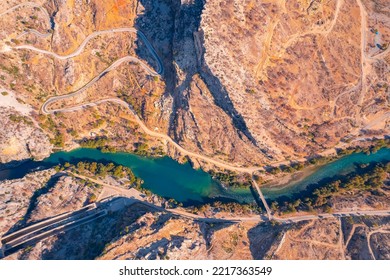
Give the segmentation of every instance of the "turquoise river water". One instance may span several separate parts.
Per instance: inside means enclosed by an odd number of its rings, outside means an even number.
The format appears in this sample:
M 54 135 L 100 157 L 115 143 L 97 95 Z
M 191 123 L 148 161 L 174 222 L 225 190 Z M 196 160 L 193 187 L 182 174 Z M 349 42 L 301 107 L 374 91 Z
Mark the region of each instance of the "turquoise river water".
M 6 169 L 0 170 L 0 180 L 20 178 L 33 170 L 47 168 L 54 166 L 60 163 L 68 162 L 75 163 L 82 160 L 105 162 L 112 162 L 126 166 L 132 169 L 135 175 L 144 180 L 144 187 L 161 196 L 168 198 L 173 198 L 178 201 L 188 205 L 205 203 L 214 200 L 245 202 L 253 202 L 254 200 L 250 190 L 229 190 L 223 187 L 211 178 L 209 174 L 201 170 L 195 170 L 188 164 L 180 164 L 173 160 L 167 157 L 157 158 L 142 157 L 126 153 L 104 153 L 95 149 L 87 149 L 83 148 L 67 152 L 60 152 L 52 154 L 50 157 L 42 161 L 28 161 L 15 168 Z M 368 155 L 361 153 L 349 155 L 320 167 L 316 169 L 313 173 L 303 178 L 296 182 L 292 182 L 279 186 L 269 186 L 263 187 L 263 191 L 266 198 L 273 199 L 284 195 L 288 196 L 299 192 L 307 188 L 307 186 L 315 184 L 324 179 L 348 173 L 354 171 L 356 164 L 361 164 L 375 162 L 386 162 L 390 161 L 390 149 L 385 148 L 378 151 L 377 153 Z

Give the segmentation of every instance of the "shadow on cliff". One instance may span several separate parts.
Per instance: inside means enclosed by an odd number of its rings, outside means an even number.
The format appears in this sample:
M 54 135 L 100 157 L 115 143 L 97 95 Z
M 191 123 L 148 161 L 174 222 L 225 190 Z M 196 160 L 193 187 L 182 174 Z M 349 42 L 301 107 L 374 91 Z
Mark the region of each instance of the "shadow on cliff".
M 143 33 L 149 41 L 162 61 L 164 69 L 164 78 L 167 87 L 166 92 L 171 92 L 174 87 L 175 70 L 172 59 L 173 56 L 172 47 L 174 37 L 175 23 L 175 8 L 180 1 L 174 0 L 140 0 L 138 6 L 137 11 L 139 14 L 134 24 L 135 28 Z M 137 47 L 136 52 L 137 56 L 146 61 L 156 70 L 157 64 L 153 57 L 145 46 L 143 40 L 138 37 L 136 43 Z
M 56 165 L 55 164 L 47 162 L 30 160 L 24 160 L 20 161 L 12 161 L 6 164 L 0 165 L 0 181 L 5 180 L 10 180 L 23 178 L 25 175 L 33 171 L 47 169 L 52 167 Z
M 90 209 L 96 217 L 88 223 L 79 225 L 71 224 L 58 230 L 52 243 L 48 246 L 43 248 L 40 258 L 44 260 L 66 259 L 71 260 L 91 260 L 105 254 L 109 245 L 114 244 L 120 241 L 119 244 L 130 244 L 136 241 L 137 232 L 134 236 L 132 234 L 141 228 L 141 232 L 148 228 L 152 231 L 148 235 L 158 234 L 161 229 L 164 228 L 169 220 L 178 218 L 169 213 L 162 213 L 157 216 L 157 210 L 143 204 L 138 203 L 134 204 L 134 199 L 122 197 L 118 197 L 113 200 L 107 200 L 97 204 L 97 209 Z M 169 238 L 165 237 L 158 238 L 152 242 L 145 244 L 135 251 L 130 251 L 124 246 L 121 254 L 109 257 L 117 259 L 122 257 L 129 258 L 141 259 L 145 258 L 149 259 L 164 258 L 168 250 L 176 248 L 180 250 L 187 238 L 181 235 L 171 235 Z M 231 225 L 230 223 L 222 224 L 212 224 L 194 221 L 188 221 L 190 228 L 192 223 L 199 224 L 202 236 L 205 241 L 207 250 L 211 247 L 210 242 L 214 232 Z M 29 259 L 31 248 L 45 237 L 40 238 L 5 251 L 7 255 L 20 251 L 20 259 Z M 86 215 L 79 213 L 72 213 L 68 218 L 78 215 L 76 222 Z M 108 210 L 108 214 L 102 217 L 98 215 L 104 209 Z M 143 216 L 148 213 L 151 213 L 154 219 L 150 224 L 151 216 Z M 85 214 L 87 210 L 83 210 Z
M 42 252 L 42 259 L 51 260 L 61 259 L 78 260 L 91 260 L 95 259 L 104 253 L 108 245 L 117 242 L 122 236 L 132 232 L 143 226 L 146 226 L 145 222 L 135 223 L 139 218 L 146 213 L 156 213 L 155 209 L 146 206 L 142 204 L 137 204 L 137 212 L 131 206 L 126 206 L 122 209 L 114 212 L 110 211 L 106 216 L 100 217 L 93 221 L 79 226 L 75 228 L 68 229 L 57 235 L 56 242 L 50 246 L 52 247 Z M 97 210 L 109 209 L 112 201 L 106 201 L 99 204 Z M 115 198 L 126 204 L 134 200 L 124 197 Z
M 72 224 L 70 224 L 64 228 L 60 229 L 58 235 L 57 233 L 57 238 L 52 246 L 53 250 L 44 249 L 42 253 L 42 259 L 55 259 L 56 253 L 58 253 L 62 250 L 66 250 L 68 252 L 67 244 L 69 244 L 72 242 L 80 242 L 80 236 L 74 235 L 75 230 L 74 231 L 75 226 L 74 222 L 75 222 L 85 217 L 85 213 L 87 213 L 87 209 L 81 209 L 83 210 L 73 212 L 68 215 L 66 219 L 74 219 Z M 21 259 L 27 259 L 29 254 L 30 249 L 36 244 L 49 236 L 39 238 L 35 235 L 40 234 L 45 232 L 43 231 L 31 236 L 37 239 L 32 240 L 22 245 L 7 249 L 6 254 L 7 255 L 14 253 L 20 250 L 21 254 Z M 60 215 L 56 215 L 33 223 L 31 225 L 45 221 L 45 220 L 54 218 Z M 109 201 L 101 203 L 102 204 L 98 207 L 102 209 L 109 205 Z M 98 247 L 96 246 L 92 248 L 86 248 L 86 251 L 94 252 Z M 65 240 L 64 237 L 70 238 L 71 240 Z M 70 260 L 72 258 L 70 254 L 69 256 Z M 78 226 L 82 227 L 83 225 Z M 27 250 L 25 249 L 22 248 L 27 248 Z
M 273 225 L 270 223 L 261 223 L 256 226 L 252 228 L 247 232 L 247 236 L 249 241 L 249 248 L 253 259 L 258 260 L 268 259 L 272 258 L 275 251 L 282 238 L 283 234 L 290 226 L 288 225 Z
M 136 241 L 137 232 L 134 238 L 132 234 L 139 229 L 147 228 L 152 231 L 148 235 L 158 234 L 158 231 L 165 226 L 170 219 L 178 219 L 170 213 L 162 213 L 156 217 L 158 211 L 148 206 L 138 203 L 115 212 L 111 212 L 106 216 L 100 218 L 93 222 L 74 229 L 67 230 L 57 236 L 57 240 L 50 250 L 46 250 L 42 255 L 42 259 L 61 259 L 65 257 L 67 259 L 95 259 L 107 252 L 107 245 L 114 244 L 120 240 L 122 241 L 118 243 L 129 244 Z M 162 237 L 152 242 L 145 244 L 136 251 L 129 251 L 124 247 L 121 254 L 114 257 L 116 259 L 123 257 L 129 258 L 129 252 L 132 258 L 139 259 L 145 258 L 150 259 L 163 258 L 169 248 L 180 248 L 185 240 L 184 236 L 172 235 L 168 238 Z M 150 225 L 150 217 L 141 218 L 147 213 L 151 213 L 156 218 Z M 206 223 L 200 223 L 201 228 L 205 227 L 210 228 Z M 223 224 L 215 228 L 221 228 L 230 224 Z M 107 206 L 106 202 L 98 207 L 103 208 Z M 119 199 L 127 201 L 129 198 L 120 197 Z M 203 237 L 207 240 L 207 236 Z
M 181 115 L 176 112 L 184 111 L 189 114 L 196 124 L 194 117 L 189 109 L 190 84 L 195 74 L 199 73 L 202 78 L 207 85 L 214 98 L 216 105 L 222 109 L 231 120 L 240 138 L 246 137 L 254 146 L 258 147 L 257 142 L 251 134 L 247 127 L 245 121 L 235 108 L 231 100 L 227 91 L 219 79 L 211 71 L 205 62 L 204 57 L 204 40 L 202 32 L 198 32 L 200 27 L 201 17 L 205 2 L 204 0 L 140 0 L 140 4 L 144 7 L 143 13 L 139 14 L 135 23 L 135 27 L 143 32 L 150 41 L 163 61 L 164 67 L 164 78 L 166 85 L 166 90 L 164 96 L 171 95 L 173 99 L 173 108 L 170 118 L 170 127 L 169 132 L 176 140 L 180 140 L 181 136 L 176 130 L 178 121 Z M 152 57 L 142 45 L 142 40 L 137 40 L 137 55 L 151 64 L 156 65 Z M 197 41 L 201 46 L 196 49 L 194 35 L 197 34 L 201 37 Z M 200 144 L 196 143 L 200 149 Z M 179 79 L 178 75 L 183 76 Z
M 5 235 L 7 235 L 24 227 L 28 226 L 28 224 L 27 223 L 31 216 L 32 211 L 34 210 L 38 202 L 39 197 L 43 195 L 48 193 L 56 184 L 63 174 L 59 173 L 58 173 L 54 175 L 53 175 L 42 188 L 36 190 L 32 196 L 28 207 L 26 213 L 23 218 L 18 221 L 15 225 L 11 227 Z

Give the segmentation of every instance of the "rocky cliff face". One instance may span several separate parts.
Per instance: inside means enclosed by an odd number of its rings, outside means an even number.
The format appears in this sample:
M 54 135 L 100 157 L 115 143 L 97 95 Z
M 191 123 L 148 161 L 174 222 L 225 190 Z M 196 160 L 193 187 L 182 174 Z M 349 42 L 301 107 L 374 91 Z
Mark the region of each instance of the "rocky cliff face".
M 17 111 L 12 109 L 0 106 L 0 127 L 2 128 L 0 131 L 0 163 L 8 163 L 16 162 L 32 158 L 39 160 L 49 156 L 53 147 L 46 134 L 38 127 L 34 123 L 32 118 L 27 115 L 24 115 Z
M 166 94 L 161 98 L 163 104 L 172 104 L 172 109 L 165 112 L 170 114 L 169 134 L 184 146 L 221 159 L 246 163 L 269 162 L 305 156 L 323 151 L 334 146 L 342 139 L 358 132 L 362 128 L 372 128 L 379 134 L 388 133 L 389 128 L 384 117 L 389 108 L 388 71 L 388 52 L 374 45 L 373 29 L 379 29 L 382 42 L 387 42 L 389 32 L 388 17 L 382 8 L 383 0 L 372 3 L 357 1 L 299 1 L 295 2 L 275 1 L 194 1 L 141 1 L 146 12 L 138 16 L 137 21 L 162 49 L 166 67 Z M 154 21 L 163 23 L 155 33 Z M 167 7 L 169 13 L 160 13 L 162 6 Z
M 326 3 L 322 1 L 299 1 L 295 2 L 275 1 L 206 1 L 202 14 L 199 32 L 196 36 L 202 46 L 200 59 L 202 75 L 212 91 L 217 96 L 225 95 L 225 100 L 231 101 L 232 115 L 240 116 L 245 125 L 240 125 L 233 120 L 233 124 L 245 134 L 251 142 L 270 158 L 280 159 L 313 153 L 333 146 L 341 139 L 354 130 L 378 116 L 378 112 L 386 113 L 388 109 L 389 93 L 387 87 L 389 75 L 383 75 L 389 69 L 373 70 L 381 63 L 380 59 L 370 60 L 370 54 L 379 54 L 380 50 L 368 42 L 373 40 L 371 31 L 365 27 L 365 20 L 374 26 L 372 18 L 384 20 L 385 16 L 380 12 L 381 0 L 371 4 L 352 1 L 333 1 Z M 389 25 L 377 22 L 375 25 L 381 28 L 383 34 L 388 34 Z M 217 79 L 221 83 L 220 91 L 213 84 Z M 372 99 L 371 91 L 376 91 L 377 100 Z M 381 128 L 388 132 L 388 126 L 383 122 Z M 371 82 L 377 78 L 379 89 Z M 356 15 L 355 20 L 351 21 L 351 14 Z M 373 5 L 377 7 L 376 13 L 372 9 Z
M 150 130 L 166 134 L 188 150 L 239 165 L 261 165 L 309 156 L 335 146 L 339 141 L 367 135 L 385 135 L 389 134 L 390 24 L 388 0 L 283 1 L 227 0 L 36 0 L 35 5 L 27 4 L 0 16 L 0 163 L 7 163 L 31 158 L 42 159 L 50 154 L 54 145 L 60 148 L 72 148 L 85 138 L 106 137 L 111 146 L 121 150 L 133 151 L 145 143 L 176 158 L 182 156 L 166 142 L 146 134 L 124 106 L 107 102 L 91 107 L 84 104 L 110 98 L 119 98 L 130 104 L 137 115 Z M 84 225 L 48 238 L 31 247 L 20 250 L 6 258 L 13 259 L 224 259 L 362 259 L 373 258 L 389 259 L 389 222 L 388 218 L 344 217 L 286 225 L 240 223 L 232 225 L 214 225 L 176 217 L 136 203 Z M 27 175 L 24 179 L 0 182 L 0 235 L 63 212 L 75 210 L 88 203 L 91 196 L 99 195 L 99 189 L 77 179 L 56 174 L 52 169 Z M 164 66 L 162 77 L 154 77 L 145 71 L 140 62 L 156 70 L 158 65 L 140 36 L 133 32 L 110 32 L 98 35 L 83 45 L 84 40 L 95 32 L 124 27 L 141 30 L 154 47 Z M 82 110 L 45 115 L 41 113 L 42 104 L 50 97 L 68 94 L 81 89 L 96 77 L 96 82 L 76 96 L 51 104 L 52 108 L 63 108 L 79 105 Z M 333 201 L 337 207 L 349 209 L 357 203 L 382 208 L 383 201 L 352 197 Z M 138 57 L 140 61 L 124 63 L 111 71 L 105 70 L 125 56 Z M 0 13 L 18 4 L 16 0 L 0 2 Z M 20 45 L 28 45 L 44 50 L 16 49 Z M 80 46 L 84 47 L 74 57 L 59 58 L 76 52 Z M 57 57 L 46 53 L 55 52 Z
M 125 63 L 104 75 L 93 85 L 77 96 L 52 105 L 58 108 L 71 106 L 107 98 L 119 97 L 132 105 L 139 116 L 150 129 L 168 134 L 176 141 L 189 150 L 243 165 L 264 164 L 311 155 L 333 147 L 341 140 L 369 132 L 378 135 L 388 134 L 387 117 L 389 106 L 389 17 L 384 0 L 294 1 L 156 0 L 135 0 L 108 1 L 92 0 L 88 1 L 38 1 L 48 12 L 27 6 L 5 15 L 0 23 L 2 29 L 0 60 L 2 66 L 0 84 L 4 88 L 13 88 L 19 99 L 28 104 L 37 112 L 44 101 L 52 96 L 70 93 L 81 88 L 120 58 L 129 55 L 136 56 L 156 69 L 156 62 L 138 35 L 130 32 L 106 33 L 93 38 L 77 56 L 61 60 L 29 50 L 16 50 L 11 48 L 23 43 L 64 55 L 73 53 L 92 32 L 122 27 L 133 27 L 144 32 L 164 64 L 164 73 L 161 79 L 150 77 L 138 63 Z M 86 108 L 81 112 L 69 112 L 52 116 L 51 121 L 42 117 L 37 119 L 52 138 L 63 139 L 57 143 L 69 146 L 85 137 L 109 135 L 119 148 L 128 150 L 135 149 L 138 143 L 149 142 L 154 147 L 167 145 L 149 138 L 133 123 L 124 123 L 133 118 L 131 114 L 115 105 L 107 103 L 94 108 Z M 49 30 L 50 36 L 44 37 L 29 33 L 19 36 L 26 29 L 35 29 L 43 33 Z M 1 9 L 12 7 L 12 3 L 2 3 Z M 126 144 L 129 132 L 135 136 Z M 177 157 L 175 151 L 167 150 L 171 155 Z
M 142 259 L 251 259 L 389 259 L 390 246 L 389 237 L 389 219 L 385 217 L 343 217 L 309 221 L 286 225 L 265 223 L 257 224 L 246 222 L 234 224 L 211 224 L 194 221 L 186 218 L 173 216 L 169 213 L 157 211 L 142 204 L 134 204 L 111 213 L 90 223 L 67 229 L 60 233 L 49 237 L 36 244 L 16 251 L 5 258 L 8 259 Z M 7 190 L 13 189 L 25 191 L 25 201 L 29 201 L 32 194 L 24 179 L 16 180 L 0 184 L 0 196 L 6 195 L 7 201 L 4 218 L 0 219 L 0 232 L 11 228 L 16 229 L 24 222 L 24 218 L 12 227 L 14 221 L 27 216 L 27 222 L 38 221 L 68 211 L 79 209 L 80 203 L 86 198 L 85 194 L 93 192 L 93 188 L 73 186 L 82 184 L 71 177 L 61 177 L 55 182 L 49 183 L 50 187 L 46 193 L 33 196 L 29 203 L 17 204 L 22 201 L 11 202 L 11 197 L 15 194 L 7 195 Z M 48 180 L 54 173 L 44 174 L 43 173 L 28 175 Z M 65 196 L 63 200 L 57 198 L 59 192 Z M 34 189 L 36 183 L 31 177 L 27 179 L 34 183 Z
M 5 181 L 0 182 L 0 197 L 1 201 L 0 208 L 0 235 L 2 236 L 13 228 L 17 228 L 18 221 L 23 223 L 26 214 L 29 208 L 32 208 L 29 203 L 33 203 L 32 198 L 37 190 L 44 188 L 46 183 L 54 173 L 53 170 L 46 170 L 32 174 L 20 179 Z

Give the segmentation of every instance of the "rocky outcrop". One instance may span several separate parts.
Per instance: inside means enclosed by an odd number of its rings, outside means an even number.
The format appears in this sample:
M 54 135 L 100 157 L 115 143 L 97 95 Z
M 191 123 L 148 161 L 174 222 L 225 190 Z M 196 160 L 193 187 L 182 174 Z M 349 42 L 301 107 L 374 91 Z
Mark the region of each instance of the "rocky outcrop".
M 0 107 L 0 127 L 2 128 L 0 131 L 0 163 L 8 163 L 14 161 L 20 161 L 32 158 L 37 160 L 41 160 L 44 158 L 49 156 L 52 150 L 52 146 L 46 134 L 39 128 L 35 125 L 31 117 L 22 114 L 10 108 Z
M 57 173 L 54 169 L 48 169 L 46 170 L 33 172 L 20 179 L 0 181 L 0 236 L 20 229 L 28 225 L 63 213 L 77 210 L 81 208 L 86 204 L 90 203 L 91 198 L 96 198 L 102 189 L 93 184 L 88 184 L 84 181 L 61 173 Z
M 362 69 L 360 39 L 362 18 L 357 17 L 353 22 L 348 19 L 350 11 L 359 15 L 359 6 L 353 1 L 335 1 L 329 2 L 317 1 L 290 3 L 266 1 L 249 2 L 214 0 L 173 1 L 168 6 L 166 1 L 146 1 L 141 1 L 142 10 L 136 21 L 137 27 L 144 30 L 158 44 L 165 63 L 166 94 L 162 96 L 160 104 L 172 104 L 172 110 L 163 110 L 164 116 L 170 112 L 170 135 L 185 147 L 217 158 L 249 164 L 258 163 L 267 163 L 311 155 L 333 147 L 342 139 L 374 119 L 386 113 L 386 93 L 377 87 L 376 91 L 382 102 L 374 101 L 372 93 L 368 94 L 359 79 Z M 383 69 L 372 71 L 367 66 L 367 77 L 381 80 L 381 84 L 388 82 Z M 363 5 L 362 9 L 367 9 L 371 18 L 384 19 L 383 15 L 376 11 L 370 11 L 370 6 Z M 199 95 L 200 88 L 210 96 L 205 107 Z M 367 105 L 360 114 L 355 100 L 360 98 Z M 382 121 L 378 133 L 388 132 L 388 126 Z M 382 34 L 389 33 L 383 21 L 377 25 L 385 29 Z M 162 23 L 156 28 L 154 22 Z M 168 13 L 159 13 L 164 8 Z M 381 64 L 379 59 L 374 65 Z M 367 28 L 367 37 L 371 36 Z M 201 113 L 196 107 L 202 107 Z
M 106 247 L 99 259 L 172 259 L 197 259 L 201 256 L 205 255 L 207 250 L 206 243 L 202 235 L 202 231 L 201 227 L 198 223 L 179 218 L 174 218 L 169 215 L 160 213 L 148 213 L 135 221 L 131 226 L 127 227 L 128 233 Z
M 53 106 L 66 106 L 116 96 L 130 103 L 149 128 L 169 135 L 188 150 L 242 165 L 261 165 L 307 157 L 333 148 L 343 139 L 369 131 L 377 135 L 389 134 L 386 118 L 388 106 L 387 44 L 390 34 L 384 0 L 376 0 L 372 3 L 342 0 L 334 1 L 274 1 L 174 0 L 108 1 L 92 0 L 90 1 L 39 1 L 48 10 L 49 20 L 40 11 L 34 11 L 34 17 L 27 19 L 28 6 L 15 12 L 22 19 L 13 26 L 4 24 L 12 18 L 11 13 L 0 23 L 4 37 L 0 53 L 1 73 L 0 85 L 6 88 L 13 87 L 19 98 L 30 105 L 37 112 L 44 101 L 51 96 L 69 93 L 81 88 L 119 58 L 132 54 L 156 67 L 154 59 L 136 35 L 127 33 L 104 34 L 90 41 L 79 56 L 63 61 L 31 51 L 15 51 L 10 48 L 16 44 L 29 44 L 61 54 L 71 54 L 92 32 L 120 27 L 134 27 L 142 31 L 155 48 L 164 65 L 163 79 L 148 76 L 140 66 L 132 63 L 124 65 L 105 75 L 79 96 Z M 130 112 L 115 113 L 119 110 L 114 104 L 99 105 L 98 110 L 86 109 L 81 113 L 69 112 L 53 119 L 58 139 L 62 138 L 70 147 L 74 140 L 90 136 L 92 130 L 95 135 L 108 135 L 114 142 L 127 141 L 127 131 L 118 133 L 118 127 L 138 130 L 134 123 L 124 124 L 124 119 L 132 119 Z M 31 34 L 12 41 L 27 26 L 43 31 L 51 26 L 52 37 L 38 38 Z M 138 131 L 127 149 L 135 149 L 137 142 L 153 142 Z M 176 157 L 175 150 L 169 154 Z
M 46 183 L 55 172 L 52 170 L 44 170 L 46 171 L 41 171 L 30 174 L 20 179 L 1 181 L 0 184 L 0 237 L 15 227 L 17 223 L 23 220 L 29 209 L 32 198 L 36 192 L 44 187 Z

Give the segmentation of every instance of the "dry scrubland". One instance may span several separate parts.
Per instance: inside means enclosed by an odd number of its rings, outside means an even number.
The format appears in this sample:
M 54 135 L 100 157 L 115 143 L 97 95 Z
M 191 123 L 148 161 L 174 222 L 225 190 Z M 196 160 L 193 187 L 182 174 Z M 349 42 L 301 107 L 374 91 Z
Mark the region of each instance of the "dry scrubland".
M 133 33 L 117 33 L 101 35 L 91 40 L 78 57 L 62 60 L 28 50 L 9 50 L 14 46 L 28 44 L 63 55 L 70 54 L 94 31 L 123 27 L 134 27 L 144 32 L 163 61 L 165 72 L 161 78 L 150 77 L 138 64 L 126 63 L 108 73 L 83 93 L 52 105 L 55 109 L 111 97 L 118 97 L 130 103 L 149 128 L 169 135 L 176 141 L 189 150 L 242 165 L 258 165 L 303 157 L 322 152 L 339 144 L 340 140 L 365 134 L 381 136 L 388 133 L 389 89 L 389 56 L 388 45 L 390 38 L 388 8 L 385 0 L 289 1 L 180 1 L 159 0 L 155 1 L 106 1 L 92 0 L 89 4 L 79 1 L 38 1 L 48 12 L 54 24 L 50 24 L 44 12 L 36 8 L 23 7 L 1 18 L 0 86 L 14 91 L 19 102 L 31 106 L 34 117 L 55 145 L 72 148 L 83 138 L 105 136 L 113 140 L 110 144 L 119 149 L 132 151 L 141 143 L 148 143 L 147 149 L 154 147 L 179 159 L 180 155 L 164 143 L 146 136 L 138 127 L 129 112 L 115 104 L 107 103 L 81 111 L 48 116 L 37 115 L 43 102 L 51 96 L 66 94 L 82 87 L 116 60 L 127 55 L 134 55 L 156 67 L 155 63 L 141 41 Z M 43 38 L 30 33 L 20 37 L 21 33 L 28 28 L 44 33 L 53 26 L 50 36 Z M 1 4 L 2 11 L 12 6 L 18 1 L 6 1 Z
M 112 206 L 108 203 L 102 201 L 98 208 L 109 208 L 108 215 L 77 227 L 65 229 L 35 244 L 29 245 L 7 255 L 4 259 L 390 259 L 390 221 L 388 216 L 374 216 L 335 214 L 330 218 L 323 218 L 321 212 L 318 219 L 283 224 L 275 221 L 258 223 L 246 220 L 236 223 L 216 223 L 210 220 L 206 222 L 191 219 L 138 203 L 128 206 L 120 201 Z M 88 204 L 106 197 L 121 194 L 120 188 L 127 188 L 138 181 L 129 169 L 124 173 L 123 169 L 112 164 L 109 170 L 100 164 L 76 165 L 80 173 L 97 179 L 91 180 L 83 176 L 76 177 L 66 172 L 72 169 L 57 168 L 33 172 L 20 179 L 0 181 L 0 198 L 3 202 L 0 206 L 0 236 L 6 235 L 30 225 L 69 211 L 75 211 Z M 334 211 L 356 211 L 388 209 L 389 173 L 384 171 L 377 179 L 364 175 L 358 180 L 351 180 L 350 187 L 340 185 L 340 190 L 332 194 L 334 183 L 330 183 L 326 189 L 321 189 L 318 199 L 313 200 L 313 206 L 324 199 L 329 201 Z M 217 204 L 212 207 L 205 205 L 196 209 L 181 210 L 192 212 L 201 216 L 234 219 L 245 217 L 256 217 L 258 209 Z M 306 214 L 314 215 L 319 208 L 305 214 L 306 199 L 299 203 L 299 207 L 283 217 L 288 221 Z M 156 205 L 170 205 L 165 200 L 152 196 L 147 196 L 147 200 Z M 364 181 L 374 179 L 376 186 L 365 188 Z M 115 190 L 106 186 L 116 186 Z
M 169 213 L 157 211 L 142 204 L 134 204 L 123 208 L 95 221 L 50 237 L 32 246 L 28 246 L 6 257 L 6 259 L 175 259 L 384 259 L 390 258 L 389 233 L 390 235 L 389 218 L 383 217 L 340 217 L 302 222 L 284 225 L 279 224 L 244 222 L 236 224 L 216 224 L 199 222 L 184 218 L 176 217 Z M 93 195 L 98 196 L 101 191 L 101 187 L 70 176 L 56 176 L 56 171 L 51 170 L 33 173 L 24 178 L 0 183 L 0 197 L 8 201 L 0 211 L 2 218 L 0 222 L 0 234 L 23 227 L 24 225 L 69 211 L 76 210 L 89 201 Z
M 242 166 L 264 165 L 310 156 L 344 144 L 350 139 L 389 135 L 390 23 L 388 0 L 283 1 L 163 0 L 126 0 L 54 1 L 36 0 L 45 10 L 26 6 L 0 17 L 0 163 L 10 163 L 33 157 L 39 159 L 49 156 L 53 148 L 75 148 L 82 142 L 91 145 L 103 144 L 104 148 L 138 152 L 142 154 L 167 154 L 179 160 L 184 158 L 173 147 L 144 133 L 128 110 L 116 104 L 105 103 L 79 111 L 46 115 L 40 113 L 41 106 L 49 97 L 62 95 L 78 90 L 118 59 L 129 55 L 138 57 L 153 67 L 157 66 L 143 44 L 133 33 L 105 34 L 92 39 L 78 57 L 61 60 L 29 50 L 15 50 L 15 46 L 30 45 L 64 55 L 73 53 L 87 36 L 96 31 L 124 27 L 133 27 L 145 33 L 163 62 L 165 71 L 161 78 L 150 77 L 138 63 L 125 63 L 105 75 L 80 95 L 51 105 L 57 109 L 103 99 L 117 97 L 131 104 L 137 114 L 151 130 L 166 134 L 188 150 Z M 179 259 L 193 258 L 228 259 L 248 258 L 297 259 L 389 259 L 389 222 L 387 218 L 343 217 L 285 225 L 241 223 L 222 227 L 178 218 L 137 204 L 95 222 L 47 239 L 7 257 L 26 259 L 86 258 Z M 0 206 L 0 230 L 2 234 L 11 229 L 67 211 L 77 209 L 99 194 L 99 189 L 73 178 L 64 177 L 52 178 L 54 171 L 50 170 L 28 175 L 24 178 L 0 183 L 0 199 L 6 203 Z M 352 199 L 336 197 L 334 202 L 341 210 L 358 201 L 362 206 L 382 204 L 359 194 Z M 0 13 L 21 2 L 9 0 L 0 2 Z M 211 168 L 207 163 L 191 159 L 195 165 Z M 47 36 L 22 32 L 34 29 Z M 96 142 L 87 140 L 105 136 L 107 140 Z

